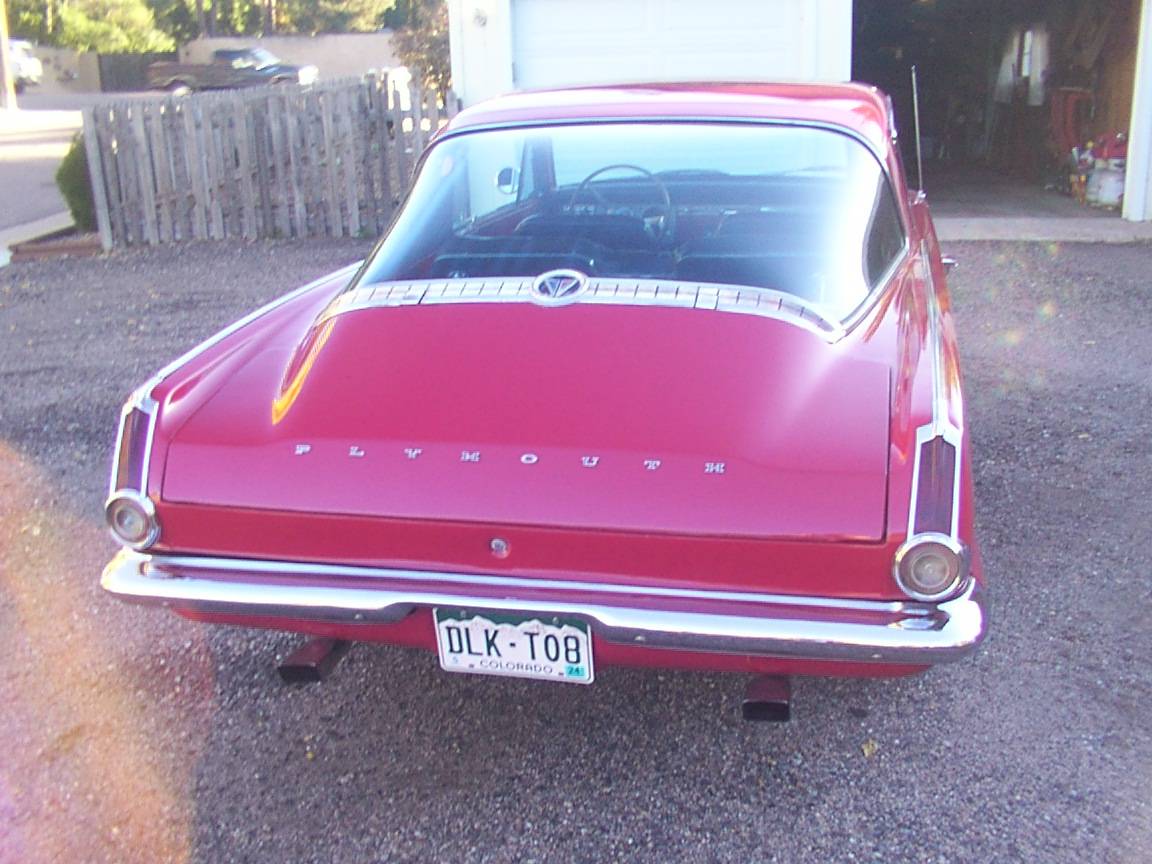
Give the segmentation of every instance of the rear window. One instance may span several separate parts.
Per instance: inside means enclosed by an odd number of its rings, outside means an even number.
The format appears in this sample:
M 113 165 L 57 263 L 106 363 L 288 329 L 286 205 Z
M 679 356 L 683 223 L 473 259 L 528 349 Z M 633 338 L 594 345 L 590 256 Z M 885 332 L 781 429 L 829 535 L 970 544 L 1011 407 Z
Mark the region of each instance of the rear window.
M 444 278 L 530 277 L 552 269 L 577 269 L 595 277 L 648 278 L 766 288 L 789 293 L 818 306 L 832 319 L 846 318 L 888 274 L 906 246 L 903 227 L 884 172 L 872 152 L 852 137 L 826 129 L 766 125 L 699 123 L 602 123 L 471 132 L 445 139 L 433 148 L 397 221 L 372 258 L 361 281 L 374 283 Z

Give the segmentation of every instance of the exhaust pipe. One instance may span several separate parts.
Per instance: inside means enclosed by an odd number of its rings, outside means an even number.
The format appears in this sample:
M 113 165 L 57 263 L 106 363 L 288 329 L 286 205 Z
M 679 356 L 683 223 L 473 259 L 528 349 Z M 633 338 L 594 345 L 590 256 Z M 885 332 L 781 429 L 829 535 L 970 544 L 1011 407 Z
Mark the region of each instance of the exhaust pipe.
M 296 684 L 316 683 L 325 679 L 335 668 L 351 647 L 352 642 L 328 638 L 312 638 L 277 665 L 283 683 Z
M 764 675 L 754 678 L 747 684 L 742 704 L 742 715 L 744 720 L 764 722 L 786 722 L 790 720 L 791 683 L 789 677 Z

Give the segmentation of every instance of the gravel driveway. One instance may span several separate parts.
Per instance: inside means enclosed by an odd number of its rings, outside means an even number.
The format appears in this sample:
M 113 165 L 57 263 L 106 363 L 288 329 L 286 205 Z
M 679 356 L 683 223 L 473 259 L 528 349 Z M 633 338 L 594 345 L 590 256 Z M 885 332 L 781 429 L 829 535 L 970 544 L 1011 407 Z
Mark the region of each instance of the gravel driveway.
M 737 720 L 741 676 L 602 669 L 590 688 L 441 674 L 433 655 L 381 646 L 357 646 L 334 677 L 316 688 L 280 686 L 273 662 L 298 643 L 294 637 L 202 626 L 104 599 L 95 582 L 113 548 L 100 517 L 117 408 L 128 391 L 162 363 L 268 297 L 364 255 L 363 243 L 210 245 L 118 254 L 105 259 L 14 264 L 0 275 L 0 862 L 596 862 L 623 861 L 1146 862 L 1152 859 L 1152 541 L 1152 403 L 1149 286 L 1152 246 L 954 244 L 947 250 L 963 261 L 953 280 L 976 453 L 979 531 L 993 591 L 993 634 L 975 659 L 895 681 L 798 680 L 791 725 L 765 727 Z

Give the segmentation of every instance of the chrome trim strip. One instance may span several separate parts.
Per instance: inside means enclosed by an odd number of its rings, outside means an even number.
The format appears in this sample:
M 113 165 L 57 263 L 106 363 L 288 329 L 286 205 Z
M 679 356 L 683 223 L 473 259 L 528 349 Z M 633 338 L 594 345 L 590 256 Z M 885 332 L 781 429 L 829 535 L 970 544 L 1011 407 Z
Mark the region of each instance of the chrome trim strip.
M 121 455 L 128 417 L 133 407 L 131 398 L 121 408 L 117 433 L 114 444 L 113 456 L 109 486 L 108 496 L 114 495 L 118 488 L 117 483 L 120 472 Z
M 927 242 L 922 240 L 920 251 L 920 263 L 924 271 L 927 297 L 928 334 L 927 343 L 931 373 L 931 399 L 932 417 L 930 422 L 917 428 L 913 472 L 909 505 L 908 528 L 909 542 L 916 533 L 915 516 L 921 469 L 921 453 L 924 443 L 940 437 L 953 446 L 955 451 L 952 485 L 953 500 L 949 536 L 954 540 L 959 540 L 959 517 L 961 484 L 962 432 L 950 419 L 950 390 L 945 374 L 945 359 L 943 353 L 943 339 L 940 331 L 941 315 Z
M 943 434 L 950 425 L 949 406 L 949 391 L 944 371 L 943 343 L 940 331 L 940 322 L 941 312 L 937 295 L 935 282 L 926 241 L 922 241 L 920 250 L 927 292 L 928 334 L 928 346 L 930 353 L 932 392 L 932 426 L 937 434 Z
M 384 581 L 417 580 L 433 584 L 457 584 L 463 582 L 476 586 L 554 591 L 579 591 L 650 598 L 818 607 L 879 614 L 916 616 L 931 614 L 918 604 L 901 601 L 881 601 L 825 598 L 796 595 L 632 585 L 461 573 L 281 561 L 174 555 L 151 556 L 147 566 L 158 571 L 182 571 L 241 574 L 260 577 L 274 575 L 359 579 Z
M 328 621 L 354 625 L 398 622 L 417 609 L 451 605 L 478 611 L 556 614 L 588 620 L 598 638 L 617 644 L 654 648 L 779 657 L 925 665 L 956 660 L 970 653 L 983 638 L 986 624 L 982 597 L 973 581 L 961 595 L 942 604 L 872 601 L 586 583 L 262 561 L 150 556 L 123 550 L 107 565 L 102 578 L 103 588 L 125 601 L 170 607 L 181 611 Z M 302 577 L 343 580 L 341 585 L 309 585 Z M 673 600 L 691 601 L 692 607 L 667 608 Z
M 568 306 L 586 304 L 691 308 L 772 318 L 798 325 L 830 341 L 835 341 L 844 335 L 844 330 L 825 316 L 817 306 L 793 295 L 771 289 L 712 283 L 683 282 L 674 280 L 589 278 L 587 288 L 564 304 Z M 318 324 L 345 313 L 371 308 L 419 305 L 494 303 L 530 303 L 541 305 L 533 290 L 534 278 L 513 278 L 504 279 L 449 279 L 363 284 L 345 291 L 321 314 Z
M 120 457 L 129 416 L 135 409 L 148 416 L 140 475 L 140 489 L 131 490 L 147 495 L 149 468 L 159 404 L 150 397 L 137 390 L 122 407 L 113 454 L 113 461 L 109 485 L 109 498 L 119 491 L 131 489 L 131 487 L 117 487 L 117 481 L 120 471 Z

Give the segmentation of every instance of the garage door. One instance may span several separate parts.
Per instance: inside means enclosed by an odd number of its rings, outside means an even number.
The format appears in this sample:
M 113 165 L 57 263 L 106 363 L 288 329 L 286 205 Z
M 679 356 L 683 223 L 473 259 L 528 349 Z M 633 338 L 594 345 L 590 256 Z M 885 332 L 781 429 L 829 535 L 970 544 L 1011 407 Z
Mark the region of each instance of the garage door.
M 779 80 L 848 80 L 851 66 L 851 0 L 601 0 L 511 0 L 513 83 L 517 89 L 573 84 L 630 81 Z

